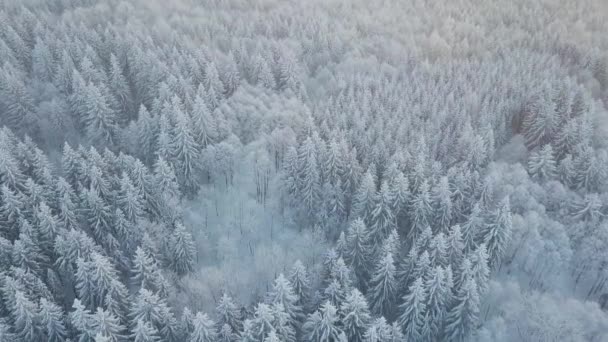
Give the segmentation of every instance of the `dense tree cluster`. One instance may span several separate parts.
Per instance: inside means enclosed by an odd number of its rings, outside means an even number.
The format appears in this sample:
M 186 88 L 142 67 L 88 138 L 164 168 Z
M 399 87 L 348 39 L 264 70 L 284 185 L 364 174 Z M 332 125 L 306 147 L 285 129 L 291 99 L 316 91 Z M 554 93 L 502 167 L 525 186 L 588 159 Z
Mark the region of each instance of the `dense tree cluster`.
M 383 7 L 368 1 L 215 1 L 25 0 L 0 3 L 0 341 L 46 341 L 337 342 L 570 340 L 604 340 L 608 335 L 608 317 L 598 306 L 608 290 L 608 44 L 602 0 L 573 5 L 566 0 L 499 2 L 384 1 Z M 220 277 L 208 265 L 248 260 Z M 249 267 L 268 269 L 263 279 L 241 280 Z M 282 244 L 293 265 L 275 255 Z

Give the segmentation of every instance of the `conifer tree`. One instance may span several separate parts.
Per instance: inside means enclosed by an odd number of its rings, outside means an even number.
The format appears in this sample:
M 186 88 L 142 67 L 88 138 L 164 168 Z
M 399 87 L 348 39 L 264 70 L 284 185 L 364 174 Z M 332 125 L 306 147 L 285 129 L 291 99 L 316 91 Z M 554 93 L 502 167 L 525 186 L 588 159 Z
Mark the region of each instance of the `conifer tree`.
M 388 252 L 378 262 L 374 273 L 370 281 L 370 286 L 368 290 L 368 298 L 371 305 L 371 309 L 375 314 L 384 316 L 392 319 L 394 308 L 393 306 L 396 298 L 396 285 L 395 276 L 396 270 L 393 259 L 392 253 Z
M 419 277 L 411 285 L 407 294 L 403 298 L 403 303 L 400 307 L 401 314 L 399 318 L 399 322 L 408 340 L 418 341 L 422 339 L 424 328 L 427 309 L 426 305 L 427 295 L 424 285 L 423 279 Z
M 341 313 L 341 320 L 345 334 L 349 341 L 358 342 L 364 341 L 365 332 L 371 321 L 371 317 L 366 299 L 357 289 L 353 289 L 347 296 L 340 309 Z
M 192 271 L 194 267 L 195 257 L 196 252 L 191 234 L 186 229 L 184 225 L 180 223 L 176 223 L 175 229 L 170 240 L 170 264 L 174 271 L 181 275 L 185 274 Z

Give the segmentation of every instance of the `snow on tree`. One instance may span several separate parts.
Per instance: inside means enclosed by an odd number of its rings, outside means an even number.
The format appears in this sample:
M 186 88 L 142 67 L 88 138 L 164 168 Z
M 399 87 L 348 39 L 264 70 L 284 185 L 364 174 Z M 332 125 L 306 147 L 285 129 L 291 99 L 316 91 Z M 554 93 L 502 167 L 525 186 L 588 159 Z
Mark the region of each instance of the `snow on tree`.
M 170 146 L 171 155 L 174 161 L 176 172 L 178 179 L 186 192 L 191 193 L 195 192 L 198 186 L 197 180 L 200 169 L 200 146 L 196 139 L 191 120 L 178 106 L 174 106 L 173 111 L 175 124 L 172 135 Z
M 489 257 L 485 244 L 480 244 L 477 248 L 473 253 L 471 257 L 471 271 L 478 288 L 479 295 L 484 296 L 489 289 L 490 270 L 488 265 Z
M 140 288 L 145 288 L 156 292 L 166 297 L 168 290 L 168 284 L 160 271 L 159 266 L 153 258 L 144 251 L 141 247 L 137 247 L 133 260 L 132 273 L 132 279 L 135 285 Z
M 192 235 L 187 231 L 185 226 L 180 223 L 176 223 L 175 228 L 172 234 L 169 242 L 170 244 L 170 264 L 174 271 L 181 275 L 185 274 L 193 270 L 196 256 L 196 252 L 192 237 Z
M 269 303 L 276 305 L 282 305 L 284 310 L 289 317 L 288 323 L 295 328 L 302 319 L 302 308 L 297 304 L 299 299 L 297 295 L 295 294 L 292 286 L 289 280 L 281 273 L 275 280 L 272 288 L 267 296 Z
M 419 276 L 412 284 L 409 288 L 407 294 L 403 296 L 403 302 L 399 307 L 401 314 L 398 320 L 408 340 L 418 341 L 422 339 L 426 323 L 427 325 L 426 318 L 427 308 L 426 304 L 427 298 L 427 294 L 424 285 L 423 279 Z
M 448 309 L 451 304 L 451 290 L 447 281 L 444 270 L 441 266 L 436 266 L 428 280 L 425 284 L 426 290 L 428 294 L 427 299 L 428 322 L 430 338 L 439 338 L 441 332 L 443 327 L 443 322 Z
M 368 291 L 368 298 L 371 305 L 371 309 L 375 314 L 384 316 L 389 318 L 392 318 L 394 310 L 394 304 L 396 297 L 396 283 L 395 276 L 396 270 L 393 258 L 392 253 L 388 252 L 378 262 L 375 270 L 371 278 Z
M 205 314 L 198 312 L 195 317 L 193 321 L 193 330 L 188 338 L 188 342 L 212 342 L 216 341 L 217 333 L 214 326 L 216 324 Z
M 392 229 L 394 224 L 394 216 L 391 209 L 392 200 L 388 182 L 383 182 L 380 191 L 376 196 L 375 202 L 375 206 L 371 214 L 370 221 L 371 224 L 370 229 L 370 235 L 375 242 L 381 241 L 387 237 Z
M 435 266 L 447 266 L 449 261 L 454 259 L 449 258 L 450 256 L 448 253 L 449 250 L 447 241 L 444 234 L 441 232 L 434 236 L 430 244 L 430 256 L 431 264 Z
M 125 331 L 125 327 L 121 325 L 119 319 L 113 315 L 109 312 L 104 310 L 100 307 L 98 307 L 95 313 L 90 316 L 91 329 L 95 334 L 96 336 L 101 335 L 107 340 L 105 341 L 116 342 L 120 341 L 124 339 L 123 332 Z
M 83 95 L 85 96 L 83 103 L 82 121 L 87 135 L 94 143 L 101 144 L 103 143 L 112 145 L 114 142 L 117 126 L 115 113 L 111 107 L 109 101 L 97 86 L 91 83 L 87 85 Z
M 128 219 L 132 222 L 136 222 L 143 216 L 143 201 L 142 194 L 136 189 L 128 175 L 124 171 L 120 180 L 120 187 L 117 196 L 117 203 Z
M 433 211 L 431 195 L 430 194 L 428 182 L 423 181 L 420 186 L 416 194 L 412 196 L 410 207 L 412 224 L 409 232 L 408 233 L 408 237 L 414 242 L 417 238 L 418 234 L 431 223 L 432 215 Z
M 229 327 L 231 332 L 235 332 L 240 331 L 241 327 L 241 315 L 239 309 L 230 296 L 226 293 L 224 293 L 217 303 L 216 309 L 217 325 L 221 333 L 221 332 L 226 324 Z
M 476 203 L 471 210 L 471 212 L 466 222 L 462 226 L 462 232 L 463 242 L 465 246 L 465 251 L 471 251 L 476 245 L 480 237 L 481 230 L 483 229 L 485 223 L 480 204 Z
M 133 338 L 134 342 L 159 342 L 158 332 L 154 326 L 150 322 L 146 322 L 140 319 L 138 319 L 136 324 L 134 328 L 132 333 L 131 338 Z
M 512 222 L 509 199 L 507 197 L 502 201 L 497 209 L 493 212 L 491 217 L 486 224 L 481 233 L 482 241 L 486 244 L 489 257 L 489 262 L 492 267 L 494 267 L 498 265 L 507 248 L 511 238 Z
M 300 184 L 298 187 L 300 192 L 300 196 L 305 208 L 310 215 L 314 215 L 320 200 L 320 178 L 318 166 L 317 153 L 312 139 L 309 136 L 302 145 L 298 154 L 299 163 L 302 165 L 301 169 L 301 173 L 298 178 L 300 179 Z
M 361 183 L 354 197 L 353 206 L 353 213 L 354 217 L 358 217 L 364 220 L 364 222 L 369 222 L 372 216 L 374 209 L 375 200 L 376 194 L 376 186 L 375 182 L 374 177 L 369 169 L 364 175 L 362 179 Z
M 79 299 L 75 299 L 72 306 L 73 310 L 69 315 L 70 321 L 72 326 L 76 329 L 79 342 L 80 341 L 93 341 L 96 334 L 93 325 L 93 316 L 91 312 L 81 303 Z
M 447 258 L 451 263 L 455 263 L 459 262 L 462 258 L 463 254 L 466 250 L 465 242 L 462 235 L 462 231 L 460 225 L 455 225 L 450 228 L 447 238 L 446 242 L 447 248 Z M 472 229 L 472 227 L 468 227 L 468 229 Z
M 550 180 L 555 178 L 557 173 L 556 164 L 553 154 L 553 150 L 551 145 L 547 144 L 540 149 L 531 153 L 528 160 L 528 170 L 531 176 L 536 179 L 543 181 Z
M 39 314 L 41 322 L 45 332 L 46 340 L 50 342 L 64 342 L 67 336 L 67 330 L 64 322 L 63 311 L 58 305 L 45 298 L 40 298 L 40 310 Z
M 365 224 L 362 219 L 358 218 L 352 221 L 348 229 L 347 236 L 347 251 L 345 258 L 353 269 L 358 280 L 359 284 L 365 284 L 368 276 L 370 265 L 371 252 L 369 244 L 369 234 Z
M 450 223 L 452 219 L 452 208 L 451 193 L 448 178 L 446 177 L 442 177 L 432 190 L 432 204 L 434 215 L 434 221 L 435 230 L 445 232 L 450 227 Z
M 472 277 L 468 277 L 457 291 L 455 298 L 456 304 L 448 313 L 446 317 L 446 323 L 444 332 L 450 341 L 464 341 L 475 331 L 479 323 L 480 305 L 480 300 L 476 282 Z
M 309 316 L 304 325 L 303 328 L 309 341 L 320 342 L 335 342 L 339 341 L 339 336 L 342 331 L 339 326 L 339 319 L 336 308 L 330 302 L 325 302 L 320 308 Z
M 201 149 L 215 142 L 218 134 L 217 130 L 216 123 L 209 110 L 209 107 L 201 96 L 197 96 L 194 101 L 193 108 L 191 115 L 197 142 L 201 145 Z
M 243 341 L 251 342 L 258 341 L 262 341 L 274 330 L 273 326 L 274 318 L 272 309 L 268 304 L 258 303 L 253 318 L 248 319 L 244 322 L 243 335 Z
M 309 275 L 307 270 L 300 260 L 297 260 L 294 264 L 292 268 L 290 273 L 289 280 L 292 285 L 294 292 L 298 297 L 297 303 L 300 307 L 305 308 L 304 305 L 309 302 L 310 296 L 310 291 L 311 287 Z
M 36 341 L 41 339 L 43 335 L 43 328 L 42 323 L 38 314 L 38 305 L 30 300 L 22 291 L 18 290 L 14 292 L 14 298 L 8 309 L 10 310 L 10 315 L 14 330 L 17 336 L 24 341 Z
M 370 325 L 365 334 L 364 342 L 385 342 L 392 341 L 392 330 L 390 325 L 386 321 L 385 317 L 379 317 L 374 320 Z M 400 331 L 400 327 L 398 330 Z
M 371 321 L 371 317 L 366 299 L 359 290 L 353 289 L 347 296 L 340 308 L 341 320 L 344 332 L 349 341 L 360 342 L 364 341 L 365 333 Z
M 18 232 L 17 230 L 19 222 L 23 217 L 22 211 L 25 206 L 23 197 L 18 193 L 12 190 L 5 184 L 2 187 L 2 195 L 1 193 L 2 204 L 0 207 L 0 227 L 2 228 L 2 232 L 4 236 L 12 240 L 17 236 Z

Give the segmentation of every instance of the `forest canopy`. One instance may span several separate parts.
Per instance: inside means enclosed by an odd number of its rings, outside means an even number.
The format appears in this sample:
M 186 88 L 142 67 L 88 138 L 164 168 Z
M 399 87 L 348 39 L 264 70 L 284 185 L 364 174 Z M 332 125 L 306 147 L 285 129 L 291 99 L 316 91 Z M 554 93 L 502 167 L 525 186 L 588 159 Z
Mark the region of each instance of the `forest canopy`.
M 608 335 L 608 7 L 607 1 L 530 0 L 384 1 L 348 0 L 0 0 L 0 341 L 99 342 L 297 342 L 500 341 L 607 341 Z

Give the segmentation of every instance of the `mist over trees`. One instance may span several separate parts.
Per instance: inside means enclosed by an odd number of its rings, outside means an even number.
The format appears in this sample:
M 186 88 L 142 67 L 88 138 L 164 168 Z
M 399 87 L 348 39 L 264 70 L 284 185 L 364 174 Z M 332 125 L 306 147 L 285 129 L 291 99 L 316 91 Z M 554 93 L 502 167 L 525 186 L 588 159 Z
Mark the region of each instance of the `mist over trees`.
M 203 342 L 604 341 L 608 339 L 608 50 L 608 4 L 600 0 L 495 1 L 231 0 L 0 0 L 0 341 L 103 342 Z

